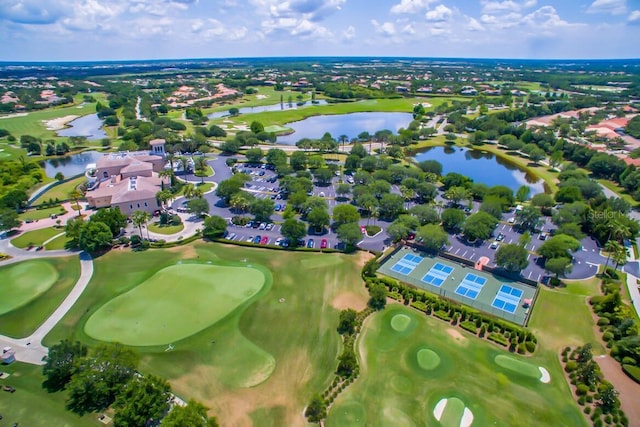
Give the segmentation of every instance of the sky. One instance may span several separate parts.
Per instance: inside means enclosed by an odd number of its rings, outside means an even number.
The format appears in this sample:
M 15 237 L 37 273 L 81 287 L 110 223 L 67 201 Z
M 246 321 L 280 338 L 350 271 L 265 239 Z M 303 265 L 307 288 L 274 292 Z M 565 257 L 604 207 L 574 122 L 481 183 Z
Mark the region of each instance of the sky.
M 640 58 L 640 0 L 316 0 L 0 0 L 0 61 L 71 61 L 292 56 L 383 56 L 560 59 L 605 59 Z

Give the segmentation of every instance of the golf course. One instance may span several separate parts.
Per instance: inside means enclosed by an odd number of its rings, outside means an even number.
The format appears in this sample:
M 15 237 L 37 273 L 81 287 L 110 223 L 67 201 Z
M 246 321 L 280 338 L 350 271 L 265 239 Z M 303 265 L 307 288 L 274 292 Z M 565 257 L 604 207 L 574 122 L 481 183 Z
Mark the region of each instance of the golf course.
M 80 274 L 79 261 L 75 258 L 44 258 L 25 261 L 0 267 L 0 296 L 0 333 L 16 338 L 27 336 L 37 328 L 56 308 L 66 296 L 77 280 Z
M 393 304 L 381 312 L 376 313 L 366 321 L 357 345 L 361 360 L 362 372 L 358 380 L 342 393 L 331 408 L 326 423 L 327 427 L 360 426 L 407 426 L 440 425 L 448 427 L 475 425 L 567 425 L 578 426 L 585 425 L 585 420 L 573 402 L 557 359 L 538 355 L 526 358 L 511 354 L 489 343 L 447 326 L 439 320 L 425 316 L 400 304 Z M 540 366 L 550 377 L 543 375 Z

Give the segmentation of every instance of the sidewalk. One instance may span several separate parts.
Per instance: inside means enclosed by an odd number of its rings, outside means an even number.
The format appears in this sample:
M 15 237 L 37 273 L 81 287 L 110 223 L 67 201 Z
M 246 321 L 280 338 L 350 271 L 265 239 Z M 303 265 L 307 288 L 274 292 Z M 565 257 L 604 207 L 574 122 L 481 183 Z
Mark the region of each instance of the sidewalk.
M 627 286 L 632 303 L 638 317 L 640 317 L 640 292 L 638 288 L 638 277 L 629 272 L 626 272 L 627 282 Z M 630 245 L 628 248 L 629 254 L 627 258 L 629 262 L 637 261 L 633 249 Z M 638 238 L 636 242 L 640 246 L 640 238 Z

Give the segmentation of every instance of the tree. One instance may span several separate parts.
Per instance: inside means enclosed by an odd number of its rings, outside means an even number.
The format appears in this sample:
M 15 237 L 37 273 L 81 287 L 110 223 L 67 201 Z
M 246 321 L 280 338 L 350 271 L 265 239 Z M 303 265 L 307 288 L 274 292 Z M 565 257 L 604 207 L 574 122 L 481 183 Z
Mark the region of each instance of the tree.
M 194 400 L 190 400 L 186 406 L 175 405 L 171 410 L 167 416 L 162 419 L 162 427 L 218 427 L 219 425 L 215 417 L 208 417 L 206 407 L 200 403 Z
M 414 216 L 418 219 L 420 225 L 433 224 L 439 224 L 441 221 L 440 217 L 435 209 L 429 206 L 425 205 L 416 205 L 409 210 L 409 213 Z
M 50 347 L 45 360 L 45 364 L 43 367 L 43 374 L 46 378 L 43 385 L 50 393 L 64 389 L 71 379 L 74 371 L 76 362 L 87 355 L 88 350 L 86 346 L 77 341 L 73 342 L 68 340 L 64 340 Z
M 98 345 L 90 355 L 79 360 L 68 387 L 68 393 L 67 408 L 81 415 L 87 412 L 103 410 L 113 403 L 125 384 L 134 376 L 138 360 L 137 355 L 131 350 L 119 344 Z
M 26 204 L 29 198 L 25 191 L 18 189 L 13 189 L 4 194 L 0 199 L 0 207 L 11 208 L 18 211 L 26 207 Z
M 448 208 L 443 211 L 441 215 L 442 225 L 445 230 L 452 231 L 456 231 L 461 229 L 466 219 L 466 216 L 462 210 L 455 208 Z
M 545 270 L 555 275 L 556 279 L 567 274 L 571 272 L 572 266 L 572 260 L 568 257 L 559 257 L 555 258 L 550 258 L 546 259 L 545 266 Z
M 200 217 L 209 212 L 209 204 L 207 200 L 200 198 L 196 198 L 188 201 L 186 205 L 190 212 L 194 214 L 196 217 Z
M 571 259 L 571 252 L 579 250 L 581 246 L 580 242 L 573 237 L 561 234 L 557 234 L 544 242 L 538 249 L 538 253 L 545 258 L 549 259 L 554 258 L 559 258 L 563 257 Z
M 272 148 L 267 151 L 266 156 L 266 163 L 276 166 L 278 165 L 287 164 L 288 157 L 285 151 L 281 149 L 276 148 Z
M 510 272 L 518 272 L 526 268 L 529 264 L 528 259 L 529 254 L 525 248 L 516 244 L 503 244 L 497 249 L 495 256 L 495 264 L 500 267 L 501 267 Z
M 531 235 L 529 231 L 524 231 L 526 232 L 522 233 L 520 237 L 519 236 L 518 244 L 524 248 L 526 248 L 526 245 L 530 243 L 531 241 Z
M 387 228 L 387 234 L 391 237 L 394 242 L 396 242 L 403 239 L 407 239 L 412 230 L 404 223 L 398 220 L 393 221 Z
M 113 238 L 113 234 L 109 228 L 105 223 L 94 220 L 84 223 L 80 226 L 78 239 L 77 242 L 77 247 L 90 253 L 95 253 L 103 249 L 110 247 Z
M 108 226 L 113 236 L 117 236 L 120 232 L 122 228 L 126 227 L 127 223 L 127 217 L 121 213 L 120 208 L 116 207 L 114 208 L 102 208 L 92 215 L 89 222 L 93 221 L 102 222 Z
M 346 334 L 353 334 L 355 331 L 356 320 L 357 312 L 352 309 L 345 309 L 340 312 L 339 323 L 337 330 L 339 334 L 343 335 Z
M 249 208 L 249 212 L 253 215 L 257 221 L 268 221 L 271 215 L 273 214 L 275 205 L 272 199 L 267 198 L 263 199 L 257 198 L 250 203 Z
M 322 420 L 327 416 L 326 408 L 326 404 L 320 395 L 315 394 L 312 399 L 305 411 L 305 416 L 310 423 L 318 423 Z
M 8 208 L 0 208 L 0 233 L 14 229 L 20 227 L 22 221 L 18 219 L 18 213 L 14 209 Z
M 480 211 L 485 212 L 493 216 L 497 219 L 500 220 L 502 216 L 503 204 L 503 200 L 495 196 L 486 194 L 484 198 L 482 203 L 480 207 Z
M 356 222 L 351 222 L 340 225 L 337 230 L 337 235 L 338 239 L 350 246 L 354 246 L 363 239 L 363 236 L 360 227 Z
M 349 184 L 345 183 L 341 183 L 337 185 L 336 185 L 335 189 L 336 195 L 337 195 L 341 198 L 346 198 L 345 196 L 351 193 L 351 187 Z
M 529 196 L 531 189 L 529 186 L 524 185 L 519 187 L 516 193 L 515 197 L 518 202 L 523 202 L 527 200 Z
M 305 223 L 297 220 L 293 218 L 289 218 L 284 221 L 281 228 L 281 233 L 285 238 L 289 240 L 291 246 L 295 246 L 299 240 L 305 236 L 307 232 Z
M 448 235 L 439 225 L 433 224 L 428 224 L 419 228 L 416 233 L 417 237 L 422 238 L 421 244 L 426 250 L 435 253 L 441 250 L 443 246 L 449 244 Z
M 264 132 L 264 125 L 260 122 L 256 121 L 252 121 L 252 122 L 250 125 L 250 129 L 254 134 L 258 134 L 262 132 Z
M 151 216 L 148 212 L 140 210 L 135 210 L 131 215 L 131 219 L 134 226 L 139 228 L 140 237 L 142 238 L 142 231 L 141 229 L 142 225 L 146 225 L 151 218 Z
M 387 288 L 383 284 L 377 283 L 372 283 L 369 288 L 370 300 L 369 298 L 368 305 L 375 310 L 382 310 L 386 305 L 387 292 Z
M 353 373 L 353 372 L 357 367 L 357 359 L 354 351 L 352 346 L 346 346 L 341 354 L 338 359 L 339 361 L 336 373 L 339 376 L 346 378 L 350 377 Z
M 341 204 L 334 207 L 332 214 L 335 225 L 338 226 L 351 222 L 358 222 L 360 219 L 360 215 L 356 207 L 350 204 Z
M 223 236 L 227 229 L 227 221 L 223 218 L 216 215 L 207 217 L 204 221 L 203 236 L 209 238 L 214 238 L 218 237 Z
M 449 187 L 446 191 L 444 195 L 447 199 L 451 200 L 455 205 L 459 205 L 462 200 L 466 200 L 470 198 L 469 192 L 467 188 L 459 186 L 452 186 L 454 187 Z
M 253 163 L 259 163 L 262 159 L 264 155 L 264 154 L 261 148 L 255 147 L 256 148 L 251 148 L 246 151 L 245 154 L 246 157 L 248 162 Z
M 478 240 L 485 240 L 490 237 L 498 222 L 496 218 L 485 212 L 480 211 L 468 217 L 465 222 L 463 230 L 463 233 L 467 239 L 471 241 Z
M 186 199 L 200 198 L 204 195 L 203 194 L 202 190 L 191 183 L 187 183 L 183 188 L 183 193 Z
M 226 180 L 221 181 L 218 186 L 216 190 L 216 195 L 224 200 L 225 204 L 229 204 L 232 196 L 240 191 L 243 187 L 246 182 L 251 181 L 251 179 L 247 174 L 239 173 L 234 175 L 230 178 Z
M 300 151 L 296 151 L 291 154 L 290 160 L 290 164 L 294 171 L 306 170 L 308 162 L 307 156 L 304 152 Z
M 611 383 L 605 382 L 599 389 L 599 394 L 598 392 L 599 400 L 598 404 L 602 409 L 603 413 L 607 414 L 611 412 L 619 403 L 617 397 L 619 393 L 616 391 Z
M 81 208 L 79 204 L 79 200 L 83 197 L 83 195 L 76 187 L 70 194 L 71 199 L 73 199 L 76 205 L 76 210 L 79 217 L 81 216 Z
M 167 381 L 161 378 L 150 375 L 135 377 L 125 385 L 121 392 L 119 393 L 113 406 L 115 410 L 114 423 L 115 427 L 141 426 L 156 425 L 167 413 L 170 408 L 170 401 L 172 398 L 170 387 Z
M 322 229 L 325 227 L 330 225 L 330 216 L 326 208 L 320 207 L 315 207 L 307 214 L 306 219 L 309 224 L 317 229 Z
M 162 206 L 166 206 L 169 201 L 173 199 L 173 195 L 170 191 L 166 190 L 162 190 L 158 192 L 155 194 L 157 200 Z
M 404 199 L 400 195 L 393 193 L 389 193 L 383 195 L 380 200 L 379 205 L 379 214 L 381 218 L 393 220 L 404 210 Z
M 516 222 L 522 230 L 526 230 L 535 231 L 539 226 L 543 224 L 543 221 L 540 216 L 538 209 L 532 206 L 525 206 L 524 208 L 516 212 L 515 215 Z
M 204 177 L 205 177 L 208 166 L 207 159 L 203 156 L 197 156 L 194 161 L 194 165 L 195 169 L 199 174 L 201 178 L 201 183 L 204 183 Z
M 354 144 L 350 152 L 351 155 L 355 155 L 361 158 L 361 159 L 367 156 L 367 152 L 364 146 L 360 143 L 355 143 L 357 144 Z
M 423 172 L 427 172 L 432 173 L 439 176 L 443 174 L 442 173 L 443 168 L 441 163 L 435 160 L 426 160 L 419 163 L 418 162 L 418 166 Z

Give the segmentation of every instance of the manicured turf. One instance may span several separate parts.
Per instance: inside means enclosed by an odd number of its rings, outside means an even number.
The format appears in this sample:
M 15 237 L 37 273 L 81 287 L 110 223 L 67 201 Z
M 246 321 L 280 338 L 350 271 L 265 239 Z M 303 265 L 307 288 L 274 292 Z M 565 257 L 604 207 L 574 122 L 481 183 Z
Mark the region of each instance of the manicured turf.
M 2 281 L 0 284 L 0 294 L 2 297 L 0 300 L 0 314 L 4 314 L 14 310 L 26 304 L 39 296 L 48 290 L 57 280 L 59 275 L 55 268 L 49 263 L 38 260 L 32 260 L 14 264 L 7 266 L 2 269 Z
M 58 185 L 54 186 L 50 188 L 35 201 L 36 205 L 44 201 L 51 200 L 70 200 L 70 195 L 75 188 L 82 183 L 86 182 L 86 178 L 83 176 L 79 177 L 71 180 Z
M 18 248 L 25 248 L 29 246 L 40 246 L 46 241 L 60 234 L 64 234 L 64 228 L 47 227 L 49 228 L 44 228 L 30 231 L 22 233 L 17 237 L 11 240 L 12 245 Z
M 36 220 L 48 218 L 53 214 L 62 215 L 66 213 L 66 210 L 61 206 L 55 206 L 50 208 L 40 209 L 32 209 L 20 214 L 19 215 L 19 219 L 23 221 L 28 220 Z
M 315 268 L 312 275 L 301 263 L 316 258 L 316 254 L 248 248 L 214 243 L 198 243 L 170 249 L 139 252 L 113 251 L 94 260 L 94 275 L 87 289 L 68 314 L 45 339 L 45 344 L 50 345 L 64 338 L 78 339 L 89 344 L 97 343 L 84 333 L 84 324 L 93 313 L 116 296 L 126 293 L 151 277 L 158 271 L 181 260 L 204 262 L 210 260 L 228 265 L 254 266 L 261 269 L 266 278 L 265 285 L 257 295 L 214 325 L 177 343 L 172 351 L 165 351 L 167 346 L 137 347 L 142 354 L 140 371 L 166 377 L 177 394 L 186 399 L 193 397 L 205 403 L 224 425 L 251 425 L 254 419 L 257 426 L 290 426 L 302 424 L 301 413 L 310 396 L 328 385 L 336 366 L 336 359 L 341 343 L 336 331 L 340 308 L 347 307 L 346 302 L 354 301 L 360 310 L 369 298 L 359 273 L 366 254 L 325 254 L 321 256 L 340 258 L 327 266 Z
M 512 372 L 523 375 L 530 378 L 536 379 L 540 379 L 541 373 L 537 366 L 520 359 L 511 356 L 503 355 L 497 355 L 495 359 L 496 364 L 501 367 Z
M 80 266 L 77 256 L 56 258 L 46 258 L 18 263 L 0 267 L 0 312 L 5 313 L 0 316 L 0 333 L 16 338 L 28 336 L 56 309 L 76 283 L 80 274 Z M 54 279 L 53 283 L 49 282 Z
M 325 425 L 329 427 L 381 425 L 397 426 L 414 425 L 441 425 L 458 426 L 465 406 L 472 412 L 474 419 L 473 425 L 517 425 L 522 426 L 557 425 L 586 426 L 583 416 L 572 398 L 555 354 L 535 355 L 526 359 L 511 354 L 492 344 L 465 333 L 457 341 L 452 335 L 461 333 L 439 320 L 398 304 L 393 304 L 367 320 L 357 344 L 362 361 L 360 377 L 342 393 L 331 408 Z M 500 367 L 494 361 L 500 355 L 524 361 L 532 365 L 547 367 L 551 376 L 551 382 L 547 384 Z M 396 332 L 391 324 L 396 315 L 409 316 L 416 325 L 410 334 Z M 442 398 L 450 400 L 445 408 L 439 423 L 434 416 L 433 411 Z M 365 418 L 358 422 L 350 423 L 354 405 L 362 405 Z M 432 370 L 425 370 L 419 363 L 433 361 L 433 354 L 424 350 L 430 350 L 440 358 L 440 364 Z M 401 419 L 386 421 L 388 408 L 394 408 Z
M 421 368 L 429 371 L 435 369 L 439 365 L 441 360 L 437 353 L 430 349 L 426 348 L 423 348 L 417 351 L 417 362 L 420 367 Z
M 154 233 L 166 235 L 170 235 L 178 233 L 184 229 L 184 224 L 172 225 L 160 226 L 159 223 L 151 223 L 147 226 L 149 227 L 149 231 Z
M 90 414 L 80 417 L 65 409 L 65 392 L 49 393 L 42 388 L 43 379 L 41 366 L 25 364 L 17 362 L 7 366 L 2 366 L 0 370 L 11 374 L 9 378 L 0 380 L 0 386 L 7 385 L 15 388 L 16 392 L 10 394 L 3 391 L 0 400 L 0 413 L 3 417 L 0 425 L 9 427 L 17 423 L 21 427 L 69 427 L 100 426 L 96 414 Z
M 85 332 L 93 338 L 105 341 L 118 342 L 133 346 L 156 346 L 177 342 L 214 324 L 228 315 L 250 298 L 257 294 L 265 283 L 265 278 L 262 272 L 253 268 L 209 265 L 205 264 L 180 264 L 162 269 L 137 287 L 105 304 L 91 316 L 85 325 Z
M 63 235 L 56 237 L 55 238 L 44 245 L 46 250 L 61 250 L 66 248 L 68 243 L 71 239 L 67 238 L 64 234 Z

